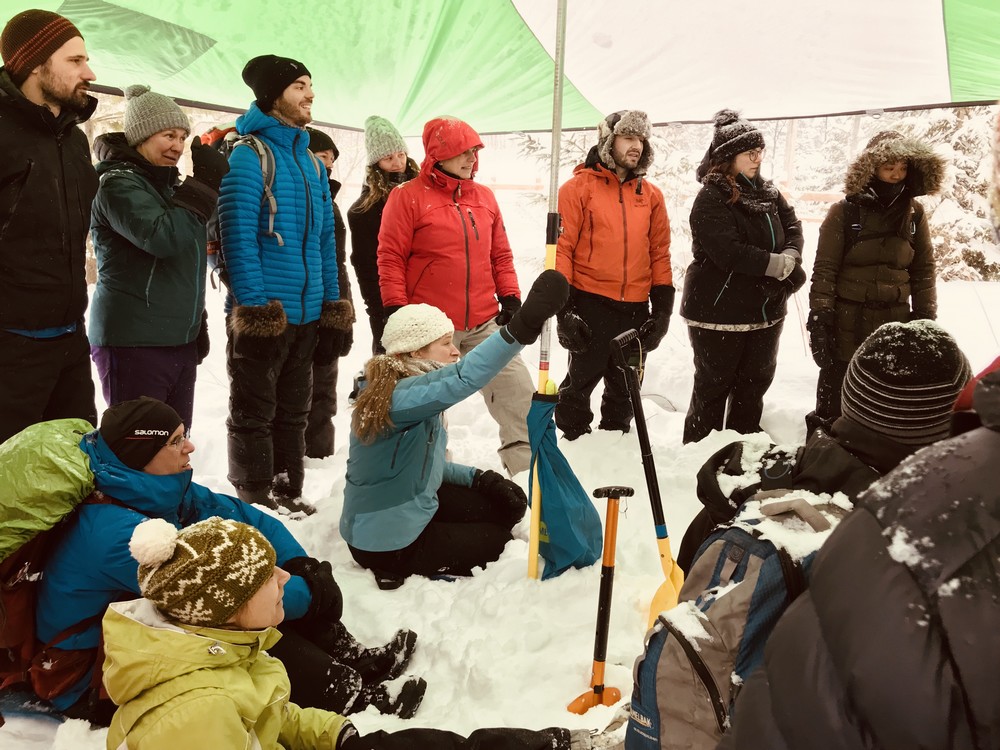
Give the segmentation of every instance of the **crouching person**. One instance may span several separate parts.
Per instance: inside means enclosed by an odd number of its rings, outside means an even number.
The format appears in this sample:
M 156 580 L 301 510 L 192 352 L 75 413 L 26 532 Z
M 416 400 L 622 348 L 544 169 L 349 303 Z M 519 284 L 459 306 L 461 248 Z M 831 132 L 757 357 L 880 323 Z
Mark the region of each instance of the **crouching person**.
M 190 459 L 195 449 L 177 412 L 162 402 L 148 397 L 120 403 L 104 412 L 100 429 L 85 435 L 79 446 L 88 459 L 96 490 L 69 519 L 43 570 L 36 610 L 37 637 L 44 644 L 62 637 L 56 648 L 67 671 L 59 676 L 60 688 L 46 697 L 64 715 L 107 725 L 114 706 L 96 696 L 94 669 L 99 669 L 100 619 L 110 603 L 133 598 L 140 593 L 136 577 L 137 565 L 127 548 L 135 527 L 149 518 L 157 518 L 179 529 L 216 515 L 251 525 L 275 548 L 278 560 L 291 575 L 285 590 L 287 636 L 274 652 L 296 677 L 296 702 L 348 714 L 374 704 L 383 713 L 413 714 L 423 695 L 425 682 L 413 677 L 392 697 L 383 683 L 401 675 L 415 646 L 416 633 L 401 629 L 385 647 L 365 648 L 355 640 L 340 620 L 344 603 L 329 562 L 312 559 L 280 521 L 233 497 L 218 494 L 193 481 Z
M 196 736 L 198 746 L 218 750 L 253 748 L 264 750 L 390 750 L 431 747 L 441 750 L 488 747 L 497 750 L 572 750 L 606 746 L 601 736 L 592 739 L 587 731 L 499 729 L 477 730 L 467 740 L 448 731 L 417 729 L 361 736 L 349 721 L 337 713 L 299 706 L 290 701 L 290 682 L 283 664 L 267 653 L 282 637 L 276 628 L 285 616 L 283 599 L 290 575 L 276 564 L 276 551 L 256 528 L 233 520 L 213 517 L 178 531 L 163 519 L 151 519 L 137 526 L 128 547 L 138 564 L 138 586 L 145 598 L 113 604 L 102 619 L 105 643 L 104 684 L 117 708 L 107 739 L 108 750 L 191 747 Z
M 471 575 L 473 569 L 498 559 L 528 504 L 521 488 L 493 471 L 483 471 L 448 461 L 443 411 L 483 389 L 526 345 L 536 341 L 544 322 L 562 308 L 568 296 L 568 283 L 563 275 L 553 269 L 540 274 L 524 302 L 508 323 L 471 350 L 462 361 L 452 341 L 454 325 L 443 312 L 427 304 L 406 305 L 390 316 L 381 339 L 387 354 L 374 357 L 366 364 L 364 381 L 355 403 L 340 531 L 357 562 L 374 571 L 381 587 L 390 587 L 410 575 Z

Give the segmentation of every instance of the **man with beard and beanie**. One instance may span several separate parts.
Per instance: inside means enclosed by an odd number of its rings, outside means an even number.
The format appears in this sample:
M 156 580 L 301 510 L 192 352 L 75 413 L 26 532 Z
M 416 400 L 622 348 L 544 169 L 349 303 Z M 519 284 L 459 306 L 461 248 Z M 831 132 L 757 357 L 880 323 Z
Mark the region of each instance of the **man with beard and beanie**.
M 560 386 L 555 422 L 569 441 L 591 431 L 590 395 L 601 379 L 604 383 L 599 429 L 628 432 L 633 415 L 625 379 L 613 361 L 609 347 L 613 338 L 632 328 L 640 332 L 640 369 L 648 353 L 656 348 L 667 333 L 675 292 L 672 282 L 669 218 L 661 191 L 644 178 L 654 156 L 649 140 L 652 131 L 646 113 L 632 109 L 613 113 L 598 123 L 598 143 L 559 190 L 559 211 L 563 225 L 557 246 L 556 267 L 571 283 L 571 301 L 556 319 L 559 342 L 570 352 L 567 376 Z
M 129 541 L 136 526 L 148 518 L 162 519 L 180 529 L 216 515 L 254 526 L 275 547 L 278 562 L 292 575 L 285 588 L 286 621 L 283 641 L 270 652 L 285 663 L 293 681 L 292 698 L 301 704 L 349 714 L 372 704 L 385 714 L 414 711 L 426 687 L 422 678 L 410 677 L 400 692 L 391 696 L 383 683 L 402 674 L 415 646 L 416 633 L 400 629 L 386 646 L 367 649 L 355 640 L 340 620 L 344 602 L 329 562 L 312 559 L 280 521 L 233 497 L 216 493 L 192 480 L 191 455 L 195 449 L 177 412 L 159 400 L 146 397 L 111 406 L 102 417 L 100 429 L 86 434 L 80 444 L 93 474 L 94 492 L 71 517 L 46 561 L 37 599 L 36 618 L 37 636 L 45 644 L 70 630 L 74 631 L 49 650 L 52 657 L 53 670 L 63 670 L 62 691 L 46 698 L 65 715 L 107 725 L 113 706 L 94 695 L 92 670 L 99 657 L 100 618 L 110 603 L 138 595 L 137 562 L 129 555 Z
M 337 355 L 336 347 L 353 312 L 348 301 L 339 299 L 334 218 L 329 183 L 319 162 L 308 149 L 313 92 L 310 71 L 299 61 L 265 54 L 249 61 L 241 74 L 257 98 L 246 113 L 235 121 L 238 134 L 255 138 L 271 151 L 275 173 L 267 196 L 261 161 L 254 147 L 236 145 L 230 156 L 230 170 L 221 183 L 219 206 L 222 247 L 229 276 L 227 363 L 231 389 L 228 434 L 229 478 L 242 501 L 311 514 L 315 508 L 301 497 L 304 477 L 305 433 L 312 393 L 312 364 L 329 365 Z
M 86 137 L 78 126 L 92 115 L 98 102 L 86 92 L 94 79 L 81 33 L 68 19 L 55 13 L 36 9 L 21 12 L 8 21 L 0 36 L 0 154 L 0 312 L 0 442 L 36 422 L 62 418 L 83 418 L 96 425 L 97 415 L 84 315 L 87 304 L 85 249 L 91 206 L 99 184 Z
M 692 258 L 684 278 L 681 313 L 687 324 L 694 358 L 694 386 L 684 426 L 683 443 L 697 442 L 714 430 L 731 429 L 744 434 L 759 432 L 765 394 L 773 381 L 787 298 L 803 285 L 807 277 L 801 266 L 801 252 L 804 244 L 801 224 L 792 208 L 771 181 L 759 174 L 766 146 L 762 132 L 732 109 L 715 113 L 713 139 L 696 173 L 702 185 L 691 210 Z
M 348 355 L 353 345 L 353 325 L 355 318 L 350 287 L 346 267 L 346 228 L 343 217 L 335 199 L 341 188 L 341 183 L 332 178 L 332 168 L 339 155 L 339 151 L 330 136 L 320 130 L 306 127 L 309 137 L 309 149 L 325 166 L 328 174 L 332 206 L 335 219 L 335 234 L 339 296 L 344 303 L 342 313 L 335 320 L 336 325 L 326 344 L 333 348 L 333 356 L 327 364 L 321 363 L 327 359 L 327 354 L 317 347 L 320 361 L 314 360 L 312 371 L 313 382 L 312 397 L 305 436 L 305 455 L 311 458 L 324 458 L 333 454 L 335 433 L 332 419 L 337 413 L 336 387 L 338 375 L 338 359 Z
M 829 424 L 839 416 L 841 385 L 852 354 L 869 335 L 885 322 L 936 318 L 936 279 L 935 260 L 926 213 L 915 197 L 939 192 L 945 173 L 945 160 L 927 144 L 892 131 L 882 131 L 874 136 L 846 172 L 845 198 L 831 207 L 820 229 L 816 258 L 813 266 L 808 327 L 813 358 L 820 369 L 815 411 L 807 417 L 807 428 Z
M 404 305 L 426 303 L 441 309 L 454 324 L 454 343 L 463 356 L 509 322 L 522 303 L 510 245 L 496 198 L 490 189 L 474 181 L 483 144 L 477 132 L 468 123 L 444 115 L 426 122 L 423 133 L 425 157 L 418 177 L 390 191 L 378 237 L 377 263 L 382 300 L 387 319 Z M 528 469 L 530 462 L 527 417 L 534 387 L 521 357 L 517 355 L 480 391 L 491 415 L 499 426 L 501 462 L 510 477 Z

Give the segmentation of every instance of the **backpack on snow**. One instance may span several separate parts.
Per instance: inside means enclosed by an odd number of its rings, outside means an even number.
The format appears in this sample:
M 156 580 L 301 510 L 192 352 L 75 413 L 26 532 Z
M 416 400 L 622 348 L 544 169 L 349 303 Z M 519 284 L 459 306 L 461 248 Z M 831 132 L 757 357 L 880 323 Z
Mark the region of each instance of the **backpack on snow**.
M 95 618 L 90 618 L 59 634 L 47 644 L 37 642 L 35 632 L 35 613 L 37 590 L 49 554 L 57 543 L 66 521 L 80 504 L 90 501 L 94 485 L 88 457 L 79 447 L 82 436 L 94 428 L 83 419 L 61 419 L 32 425 L 0 444 L 0 464 L 5 468 L 0 484 L 0 689 L 19 684 L 29 685 L 38 697 L 47 699 L 59 694 L 80 679 L 93 666 L 95 655 L 89 651 L 60 651 L 54 648 L 59 642 L 89 627 Z
M 637 660 L 624 750 L 656 750 L 678 748 L 713 749 L 728 729 L 735 701 L 744 682 L 762 662 L 765 643 L 781 614 L 806 588 L 813 556 L 846 509 L 822 502 L 818 496 L 795 490 L 760 491 L 743 504 L 732 522 L 716 528 L 701 547 L 687 576 L 676 607 L 660 615 L 646 637 L 644 652 Z
M 211 146 L 229 158 L 237 146 L 244 145 L 253 149 L 259 160 L 263 179 L 263 193 L 261 205 L 267 205 L 269 218 L 267 236 L 276 238 L 279 246 L 284 246 L 284 241 L 280 234 L 274 231 L 274 223 L 277 210 L 277 202 L 272 191 L 276 171 L 274 153 L 265 141 L 251 134 L 240 136 L 234 125 L 212 128 L 200 137 L 203 144 Z M 213 276 L 217 275 L 220 281 L 229 289 L 229 279 L 222 242 L 217 208 L 207 223 L 207 251 Z M 320 160 L 307 150 L 321 182 L 324 178 L 325 168 Z M 213 279 L 213 288 L 217 288 Z

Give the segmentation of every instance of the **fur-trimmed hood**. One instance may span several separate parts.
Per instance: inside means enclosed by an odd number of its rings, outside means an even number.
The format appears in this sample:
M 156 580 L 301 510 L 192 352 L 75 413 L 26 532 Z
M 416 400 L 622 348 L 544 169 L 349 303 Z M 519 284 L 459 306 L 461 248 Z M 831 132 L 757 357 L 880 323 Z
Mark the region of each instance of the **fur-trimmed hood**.
M 936 193 L 941 189 L 945 172 L 945 160 L 924 142 L 892 131 L 882 131 L 874 136 L 848 169 L 845 179 L 845 195 L 850 196 L 859 195 L 865 191 L 879 166 L 886 163 L 904 160 L 908 161 L 908 173 L 906 179 L 907 191 L 911 197 Z

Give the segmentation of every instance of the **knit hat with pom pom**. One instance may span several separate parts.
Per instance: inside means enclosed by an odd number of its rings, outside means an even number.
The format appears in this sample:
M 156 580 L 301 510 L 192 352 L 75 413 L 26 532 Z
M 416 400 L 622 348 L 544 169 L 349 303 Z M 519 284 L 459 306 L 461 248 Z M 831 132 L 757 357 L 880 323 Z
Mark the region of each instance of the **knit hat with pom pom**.
M 135 527 L 129 546 L 132 557 L 139 562 L 138 581 L 141 593 L 166 616 L 180 623 L 199 626 L 216 627 L 225 624 L 272 576 L 276 561 L 274 548 L 257 528 L 229 519 L 213 517 L 179 530 L 163 519 L 150 519 Z
M 739 112 L 729 109 L 723 109 L 714 115 L 715 130 L 709 152 L 712 161 L 717 163 L 726 161 L 745 151 L 765 148 L 765 143 L 763 135 L 759 129 L 748 121 L 741 118 Z
M 171 98 L 151 91 L 149 86 L 134 84 L 125 89 L 126 106 L 124 116 L 124 133 L 129 146 L 134 147 L 160 131 L 176 128 L 184 130 L 189 134 L 191 130 L 189 119 Z
M 381 341 L 387 354 L 395 354 L 415 352 L 430 344 L 439 338 L 454 331 L 454 325 L 445 313 L 431 305 L 420 303 L 404 306 L 390 316 L 386 324 Z

